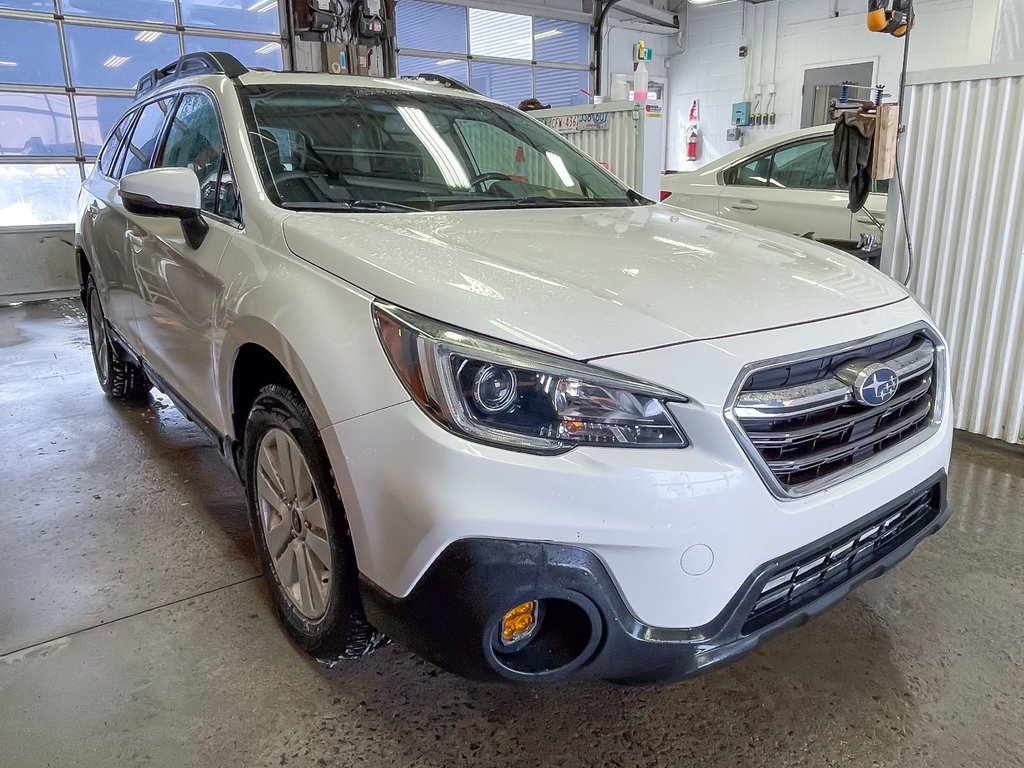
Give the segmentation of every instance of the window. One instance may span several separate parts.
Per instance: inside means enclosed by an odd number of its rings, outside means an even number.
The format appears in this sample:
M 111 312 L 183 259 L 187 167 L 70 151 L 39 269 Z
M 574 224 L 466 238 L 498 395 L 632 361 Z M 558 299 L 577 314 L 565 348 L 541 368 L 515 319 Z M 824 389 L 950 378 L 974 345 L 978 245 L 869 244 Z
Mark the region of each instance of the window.
M 61 9 L 64 14 L 101 18 L 147 22 L 161 22 L 169 24 L 175 24 L 175 9 L 173 0 L 61 0 Z
M 118 123 L 134 99 L 135 86 L 142 75 L 175 61 L 182 53 L 205 49 L 228 51 L 246 65 L 282 69 L 284 43 L 280 30 L 279 0 L 0 0 L 0 186 L 0 226 L 73 223 L 75 217 L 78 181 L 96 158 L 103 172 L 115 177 L 125 161 L 131 171 L 149 164 L 145 151 L 136 146 L 131 154 L 120 141 L 133 120 Z M 119 123 L 118 135 L 101 151 L 108 134 Z
M 469 83 L 468 68 L 468 61 L 453 59 L 436 59 L 421 57 L 399 56 L 398 63 L 400 72 L 408 76 L 413 76 L 428 73 L 440 75 L 447 77 L 462 83 Z
M 137 30 L 74 25 L 65 25 L 65 35 L 68 47 L 69 62 L 73 81 L 79 85 L 92 87 L 133 89 L 141 76 L 150 70 L 161 67 L 179 57 L 178 36 L 173 33 Z
M 115 124 L 132 102 L 131 97 L 109 96 L 93 96 L 78 94 L 75 98 L 78 124 L 83 156 L 91 156 L 95 155 Z
M 12 92 L 0 92 L 0 155 L 75 155 L 75 144 L 69 97 L 65 94 L 47 94 Z
M 727 185 L 752 186 L 766 186 L 771 168 L 772 151 L 754 157 L 741 165 L 729 168 L 725 173 L 725 180 Z
M 341 96 L 326 87 L 268 86 L 247 96 L 244 107 L 251 113 L 250 139 L 265 189 L 276 203 L 291 209 L 383 211 L 492 209 L 534 207 L 634 206 L 627 190 L 608 173 L 531 118 L 514 109 L 459 98 L 423 97 L 411 92 L 397 96 L 361 92 Z
M 46 224 L 62 224 L 74 220 L 77 196 L 81 178 L 78 165 L 68 163 L 64 164 L 16 164 L 0 165 L 0 227 Z
M 828 138 L 798 143 L 780 148 L 775 151 L 769 183 L 770 187 L 781 188 L 829 190 L 838 188 L 831 157 L 832 139 Z
M 0 18 L 0 82 L 19 84 L 48 85 L 64 85 L 59 37 L 57 25 L 51 21 L 40 21 L 5 18 Z
M 180 0 L 183 23 L 188 26 L 238 30 L 253 32 L 280 34 L 278 0 Z
M 493 11 L 474 8 L 469 8 L 469 33 L 470 53 L 476 56 L 486 56 L 517 59 L 528 61 L 532 59 L 532 20 L 530 16 Z
M 775 188 L 833 190 L 838 188 L 831 156 L 832 141 L 829 137 L 789 145 L 766 152 L 751 159 L 740 165 L 725 170 L 724 178 L 726 185 L 751 186 L 767 186 Z
M 588 103 L 584 92 L 591 89 L 590 56 L 591 26 L 586 23 L 414 0 L 397 0 L 396 17 L 399 73 L 403 76 L 415 76 L 422 73 L 436 73 L 470 85 L 476 90 L 514 106 L 533 96 L 552 107 Z
M 466 8 L 442 5 L 418 0 L 400 0 L 396 6 L 397 45 L 401 48 L 428 51 L 445 51 L 460 54 L 467 54 L 468 24 Z
M 172 100 L 168 98 L 152 102 L 143 108 L 132 134 L 127 147 L 122 175 L 128 174 L 148 168 L 158 143 L 166 114 Z
M 237 200 L 227 161 L 219 116 L 212 100 L 206 93 L 187 93 L 182 98 L 172 121 L 159 166 L 189 168 L 195 172 L 200 182 L 202 209 L 225 218 L 235 218 L 237 214 Z
M 533 92 L 532 73 L 531 67 L 518 65 L 482 63 L 474 62 L 472 66 L 472 88 L 511 105 L 518 105 L 523 99 L 532 97 Z
M 271 42 L 229 39 L 218 37 L 184 36 L 185 53 L 201 51 L 223 51 L 236 57 L 243 65 L 274 70 L 283 70 L 282 48 L 279 42 Z
M 107 176 L 113 176 L 114 166 L 118 153 L 125 135 L 129 129 L 135 113 L 133 111 L 125 116 L 117 125 L 107 142 L 103 147 L 97 159 L 101 172 Z

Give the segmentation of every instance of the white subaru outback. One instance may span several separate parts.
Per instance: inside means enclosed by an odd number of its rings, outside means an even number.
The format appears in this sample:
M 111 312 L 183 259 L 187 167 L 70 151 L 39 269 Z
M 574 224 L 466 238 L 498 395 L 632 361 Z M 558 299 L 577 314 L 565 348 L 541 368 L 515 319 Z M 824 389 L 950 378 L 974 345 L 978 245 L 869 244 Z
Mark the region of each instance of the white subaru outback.
M 899 561 L 948 519 L 944 482 L 952 444 L 945 344 L 922 308 L 899 285 L 853 258 L 811 242 L 689 213 L 644 199 L 532 118 L 451 83 L 248 71 L 226 53 L 191 54 L 142 78 L 133 104 L 106 142 L 80 196 L 76 249 L 99 381 L 114 400 L 139 402 L 156 386 L 215 440 L 244 483 L 260 561 L 285 627 L 305 649 L 322 658 L 364 654 L 388 636 L 453 672 L 477 678 L 540 682 L 574 675 L 638 683 L 685 678 L 737 657 L 778 631 L 801 623 Z

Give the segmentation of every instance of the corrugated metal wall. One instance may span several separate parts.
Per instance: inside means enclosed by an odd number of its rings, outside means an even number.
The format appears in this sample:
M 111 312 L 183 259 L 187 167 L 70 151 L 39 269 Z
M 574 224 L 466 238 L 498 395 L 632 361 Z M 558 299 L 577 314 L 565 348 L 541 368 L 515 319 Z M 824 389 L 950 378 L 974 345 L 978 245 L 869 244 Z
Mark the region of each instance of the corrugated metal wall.
M 933 315 L 950 344 L 957 428 L 1014 443 L 1024 443 L 1024 132 L 1024 76 L 988 77 L 967 73 L 960 79 L 909 85 L 904 119 L 908 129 L 903 141 L 907 209 L 915 259 L 910 288 Z M 895 224 L 885 246 L 892 259 L 892 275 L 901 280 L 907 273 L 907 248 L 896 194 L 891 195 L 887 221 Z
M 601 114 L 607 114 L 608 130 L 596 130 L 564 131 L 558 127 L 559 113 L 574 113 L 597 112 L 602 107 L 590 107 L 549 111 L 557 114 L 552 117 L 543 116 L 541 120 L 586 154 L 607 168 L 629 187 L 638 190 L 643 190 L 643 154 L 642 137 L 633 107 L 608 107 Z

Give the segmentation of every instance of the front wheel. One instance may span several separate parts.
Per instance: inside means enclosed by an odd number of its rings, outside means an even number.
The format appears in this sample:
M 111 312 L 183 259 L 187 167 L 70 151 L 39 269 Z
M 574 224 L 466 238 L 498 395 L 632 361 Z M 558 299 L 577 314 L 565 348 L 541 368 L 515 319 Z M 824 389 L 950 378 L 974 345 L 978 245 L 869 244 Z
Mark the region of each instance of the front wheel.
M 330 472 L 328 460 L 310 412 L 299 396 L 288 388 L 274 385 L 263 387 L 250 412 L 244 434 L 244 455 L 247 498 L 255 542 L 263 572 L 271 589 L 276 608 L 287 630 L 304 649 L 321 658 L 354 657 L 365 655 L 387 641 L 365 621 L 359 594 L 356 562 L 345 515 Z
M 142 368 L 129 361 L 109 333 L 98 290 L 93 277 L 89 275 L 86 280 L 85 295 L 85 304 L 93 359 L 99 383 L 104 392 L 115 401 L 126 404 L 137 405 L 144 403 L 152 386 Z

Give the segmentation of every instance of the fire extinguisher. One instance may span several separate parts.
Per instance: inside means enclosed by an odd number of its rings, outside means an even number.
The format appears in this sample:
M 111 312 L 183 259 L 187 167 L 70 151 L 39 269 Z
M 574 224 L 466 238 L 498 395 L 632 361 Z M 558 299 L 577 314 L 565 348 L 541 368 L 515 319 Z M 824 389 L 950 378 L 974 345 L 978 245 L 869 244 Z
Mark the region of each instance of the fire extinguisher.
M 695 127 L 690 129 L 691 130 L 687 139 L 686 146 L 686 159 L 689 161 L 696 161 L 698 158 L 698 144 L 699 134 L 697 128 Z

